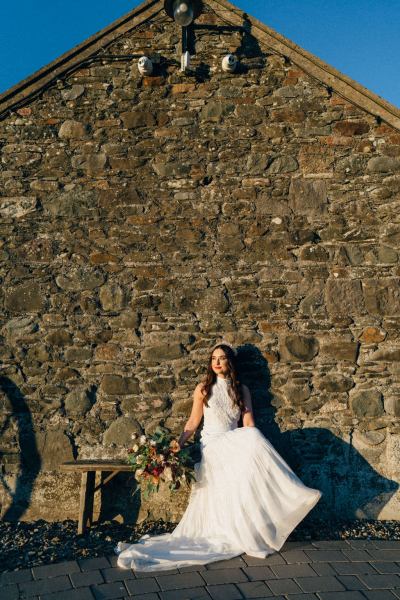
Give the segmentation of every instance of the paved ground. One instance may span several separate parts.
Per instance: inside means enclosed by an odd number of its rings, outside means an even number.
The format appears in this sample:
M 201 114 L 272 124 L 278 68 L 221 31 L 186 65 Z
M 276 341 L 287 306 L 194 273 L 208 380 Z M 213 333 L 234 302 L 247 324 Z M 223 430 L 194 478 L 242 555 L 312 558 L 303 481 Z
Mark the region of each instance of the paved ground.
M 391 600 L 400 598 L 400 541 L 356 541 L 288 542 L 280 552 L 261 560 L 244 555 L 228 561 L 223 561 L 199 568 L 188 568 L 155 574 L 135 574 L 131 571 L 116 568 L 116 557 L 105 557 L 66 562 L 0 574 L 0 600 L 22 600 L 26 598 L 39 600 L 113 600 L 133 598 L 140 600 L 237 600 L 245 598 L 272 598 L 284 600 Z

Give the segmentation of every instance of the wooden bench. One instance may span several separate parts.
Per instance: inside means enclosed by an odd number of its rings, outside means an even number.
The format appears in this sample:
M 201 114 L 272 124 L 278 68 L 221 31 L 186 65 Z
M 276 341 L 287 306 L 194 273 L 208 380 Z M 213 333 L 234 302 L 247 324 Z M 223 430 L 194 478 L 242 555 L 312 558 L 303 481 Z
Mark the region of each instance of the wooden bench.
M 127 463 L 109 460 L 78 460 L 76 461 L 65 462 L 60 465 L 60 470 L 72 472 L 80 472 L 81 476 L 80 499 L 78 521 L 78 534 L 82 534 L 86 529 L 92 525 L 93 517 L 94 492 L 106 485 L 117 473 L 124 471 L 129 471 L 133 472 L 131 466 Z M 105 473 L 109 473 L 99 485 L 95 486 L 96 472 Z

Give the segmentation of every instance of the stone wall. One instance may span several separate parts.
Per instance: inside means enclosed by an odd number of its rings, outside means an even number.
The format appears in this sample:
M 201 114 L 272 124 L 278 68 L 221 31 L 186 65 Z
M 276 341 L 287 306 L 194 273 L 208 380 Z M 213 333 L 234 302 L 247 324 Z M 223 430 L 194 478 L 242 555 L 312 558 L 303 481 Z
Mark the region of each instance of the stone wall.
M 226 28 L 209 9 L 199 20 L 207 26 L 197 30 L 192 73 L 179 72 L 179 33 L 172 22 L 161 14 L 112 42 L 103 52 L 0 121 L 0 162 L 1 444 L 2 475 L 0 498 L 3 519 L 77 518 L 78 483 L 74 476 L 58 473 L 59 462 L 75 458 L 123 457 L 133 431 L 152 432 L 160 422 L 179 434 L 190 412 L 192 391 L 204 373 L 210 345 L 223 336 L 241 348 L 242 377 L 253 393 L 257 423 L 306 482 L 325 491 L 316 511 L 328 515 L 399 518 L 400 461 L 399 216 L 400 132 L 346 101 L 285 58 L 262 46 L 249 29 Z M 132 483 L 121 475 L 102 502 L 107 515 L 134 521 L 139 506 L 132 506 Z M 169 499 L 166 495 L 140 507 L 139 519 L 147 516 L 179 519 L 187 496 Z M 136 60 L 125 55 L 151 54 L 157 64 L 153 76 L 140 78 Z M 221 72 L 221 59 L 228 51 L 236 52 L 241 66 L 235 75 Z

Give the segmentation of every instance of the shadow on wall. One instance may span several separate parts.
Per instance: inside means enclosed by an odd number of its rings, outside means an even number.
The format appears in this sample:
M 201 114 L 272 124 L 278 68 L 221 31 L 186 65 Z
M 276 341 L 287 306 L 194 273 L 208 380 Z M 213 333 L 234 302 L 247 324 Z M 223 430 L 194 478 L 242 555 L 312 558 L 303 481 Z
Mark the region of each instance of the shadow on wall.
M 30 504 L 33 486 L 41 467 L 41 459 L 38 451 L 31 414 L 25 399 L 19 388 L 8 377 L 0 376 L 0 392 L 4 394 L 8 400 L 10 412 L 0 430 L 0 441 L 4 436 L 5 432 L 11 423 L 16 423 L 19 448 L 19 470 L 15 487 L 15 492 L 11 490 L 6 481 L 3 474 L 0 475 L 0 481 L 12 499 L 11 504 L 2 517 L 2 521 L 17 521 L 21 519 Z M 0 459 L 6 458 L 6 452 L 0 452 Z
M 7 377 L 0 376 L 0 394 L 4 395 L 8 402 L 8 414 L 0 429 L 0 441 L 2 449 L 0 453 L 0 463 L 11 463 L 14 469 L 14 458 L 19 457 L 15 466 L 19 468 L 14 492 L 0 471 L 0 483 L 5 489 L 12 502 L 2 516 L 2 521 L 15 522 L 20 520 L 30 505 L 34 483 L 40 471 L 42 463 L 38 449 L 31 415 L 25 398 L 14 382 Z M 136 522 L 140 507 L 140 494 L 136 493 L 137 485 L 132 473 L 119 473 L 113 480 L 106 484 L 101 492 L 101 504 L 100 521 L 117 518 L 125 523 L 132 523 Z M 18 439 L 18 447 L 13 453 L 11 448 L 6 450 L 4 441 L 5 433 L 12 424 L 16 427 Z M 103 482 L 108 474 L 103 473 Z
M 327 518 L 378 518 L 381 511 L 400 487 L 398 483 L 384 477 L 377 472 L 352 445 L 339 438 L 327 429 L 312 427 L 281 432 L 275 420 L 275 409 L 271 403 L 273 397 L 269 391 L 266 398 L 265 390 L 270 390 L 270 374 L 267 362 L 258 348 L 250 344 L 238 348 L 238 355 L 241 381 L 249 387 L 254 403 L 256 418 L 258 409 L 262 416 L 257 425 L 266 437 L 305 484 L 323 491 L 323 496 L 311 513 L 315 516 Z
M 249 69 L 248 65 L 240 62 L 243 59 L 257 59 L 257 66 L 264 66 L 266 55 L 261 48 L 258 39 L 252 33 L 252 24 L 247 14 L 243 13 L 243 22 L 241 26 L 204 24 L 193 23 L 188 29 L 187 47 L 191 55 L 196 55 L 196 41 L 202 37 L 202 31 L 206 31 L 213 34 L 217 37 L 225 33 L 230 33 L 237 32 L 241 35 L 240 44 L 234 53 L 240 61 L 235 74 L 243 74 L 247 73 Z M 211 67 L 202 62 L 196 68 L 195 75 L 197 80 L 203 82 L 211 78 Z M 256 65 L 252 64 L 253 69 Z

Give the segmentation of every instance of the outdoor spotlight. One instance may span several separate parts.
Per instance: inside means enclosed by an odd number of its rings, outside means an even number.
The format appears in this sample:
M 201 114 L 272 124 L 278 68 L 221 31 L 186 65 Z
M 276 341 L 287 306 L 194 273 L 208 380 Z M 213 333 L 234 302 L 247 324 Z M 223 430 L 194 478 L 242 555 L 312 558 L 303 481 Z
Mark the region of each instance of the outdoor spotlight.
M 194 16 L 193 12 L 193 8 L 189 2 L 181 1 L 176 1 L 174 4 L 174 19 L 179 25 L 184 26 L 188 26 L 193 20 Z
M 200 13 L 202 8 L 200 0 L 165 0 L 164 6 L 167 13 L 170 17 L 174 19 L 177 24 L 183 27 L 189 26 Z

